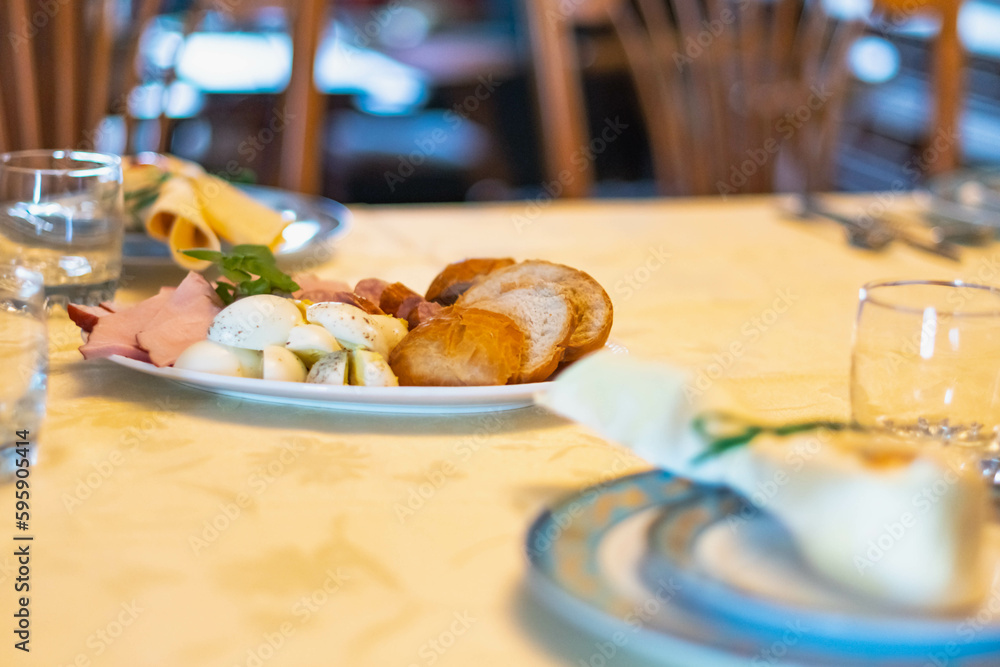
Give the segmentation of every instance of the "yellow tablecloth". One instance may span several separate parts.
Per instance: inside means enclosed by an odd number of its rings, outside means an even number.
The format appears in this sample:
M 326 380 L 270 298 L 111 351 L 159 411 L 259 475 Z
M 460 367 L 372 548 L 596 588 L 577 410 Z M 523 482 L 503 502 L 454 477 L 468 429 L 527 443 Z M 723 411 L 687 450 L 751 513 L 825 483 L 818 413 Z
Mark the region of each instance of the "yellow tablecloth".
M 132 372 L 106 361 L 84 362 L 76 350 L 79 334 L 66 319 L 53 319 L 48 415 L 32 480 L 31 653 L 13 650 L 16 562 L 10 545 L 0 553 L 0 665 L 109 665 L 129 667 L 384 665 L 579 665 L 595 656 L 595 641 L 550 618 L 525 594 L 522 540 L 529 522 L 550 501 L 584 485 L 646 468 L 641 460 L 579 428 L 535 409 L 481 416 L 376 416 L 248 402 L 210 394 Z M 847 247 L 833 225 L 782 220 L 771 197 L 745 199 L 356 208 L 356 226 L 318 273 L 351 281 L 374 275 L 423 289 L 444 264 L 468 256 L 540 257 L 585 269 L 607 287 L 616 308 L 612 337 L 636 354 L 690 368 L 706 401 L 775 420 L 847 415 L 849 351 L 858 287 L 868 280 L 889 277 L 1000 279 L 1000 250 L 967 250 L 961 266 L 899 246 L 879 255 Z M 145 271 L 127 278 L 121 300 L 138 300 L 181 273 Z M 13 489 L 0 491 L 3 544 L 13 544 Z M 614 665 L 643 664 L 636 658 L 617 656 Z

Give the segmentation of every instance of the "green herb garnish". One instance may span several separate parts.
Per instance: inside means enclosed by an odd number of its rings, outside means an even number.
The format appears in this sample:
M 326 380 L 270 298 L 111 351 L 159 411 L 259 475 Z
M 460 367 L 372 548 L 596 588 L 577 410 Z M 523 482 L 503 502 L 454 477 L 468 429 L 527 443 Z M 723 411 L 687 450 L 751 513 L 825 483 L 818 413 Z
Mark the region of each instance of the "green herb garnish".
M 298 284 L 278 268 L 273 254 L 267 246 L 259 245 L 245 244 L 236 246 L 227 254 L 213 250 L 201 249 L 181 251 L 185 255 L 197 259 L 210 261 L 216 264 L 222 274 L 229 282 L 219 281 L 215 290 L 227 306 L 240 298 L 253 295 L 281 293 L 287 294 L 301 289 Z
M 124 200 L 127 210 L 133 214 L 136 214 L 144 209 L 154 203 L 159 196 L 162 185 L 172 176 L 168 173 L 164 173 L 154 181 L 134 190 L 126 191 L 124 195 Z
M 693 459 L 692 463 L 697 464 L 718 456 L 734 448 L 746 445 L 754 438 L 763 433 L 783 436 L 805 431 L 821 428 L 839 431 L 848 428 L 848 424 L 840 422 L 821 421 L 773 426 L 753 424 L 729 414 L 716 412 L 700 414 L 693 422 L 693 427 L 709 444 L 706 450 Z

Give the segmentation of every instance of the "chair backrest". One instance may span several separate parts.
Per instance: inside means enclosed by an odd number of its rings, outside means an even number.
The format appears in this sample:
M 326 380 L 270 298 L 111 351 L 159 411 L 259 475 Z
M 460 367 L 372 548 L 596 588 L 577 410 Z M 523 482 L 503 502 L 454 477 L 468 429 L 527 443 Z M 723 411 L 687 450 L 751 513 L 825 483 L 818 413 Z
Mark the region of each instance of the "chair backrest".
M 0 4 L 0 33 L 11 37 L 0 42 L 0 151 L 34 148 L 92 148 L 102 120 L 110 114 L 124 116 L 128 151 L 136 124 L 128 105 L 129 95 L 141 81 L 136 65 L 142 31 L 160 11 L 164 0 L 133 0 L 124 4 L 116 0 L 94 0 L 65 3 L 39 3 L 34 0 L 3 0 Z M 289 118 L 296 119 L 282 132 L 279 186 L 305 192 L 317 192 L 320 184 L 320 132 L 323 111 L 322 96 L 313 83 L 315 55 L 331 0 L 243 0 L 238 3 L 197 0 L 184 16 L 185 34 L 195 29 L 207 11 L 231 12 L 242 18 L 263 6 L 281 6 L 288 12 L 293 49 L 291 80 L 284 94 Z M 173 124 L 162 108 L 159 119 L 159 149 L 167 150 Z M 125 7 L 130 15 L 118 15 Z
M 574 4 L 558 0 L 524 0 L 534 45 L 533 59 L 548 177 L 553 179 L 573 161 L 573 152 L 589 141 L 583 121 L 581 71 L 575 51 L 574 24 L 604 21 L 616 36 L 635 89 L 649 140 L 654 175 L 659 191 L 665 194 L 709 194 L 768 191 L 778 188 L 821 188 L 831 181 L 836 132 L 848 80 L 846 51 L 864 28 L 861 20 L 830 17 L 819 0 L 585 0 Z M 581 177 L 563 191 L 566 196 L 586 195 L 594 178 L 592 160 Z
M 940 173 L 954 169 L 961 163 L 959 128 L 963 100 L 965 52 L 958 31 L 958 20 L 963 0 L 923 0 L 916 2 L 909 0 L 875 0 L 876 7 L 892 15 L 905 20 L 917 13 L 935 16 L 940 22 L 940 29 L 932 48 L 931 85 L 933 108 L 927 135 L 927 143 L 934 145 L 937 159 L 927 162 L 927 169 L 930 174 Z

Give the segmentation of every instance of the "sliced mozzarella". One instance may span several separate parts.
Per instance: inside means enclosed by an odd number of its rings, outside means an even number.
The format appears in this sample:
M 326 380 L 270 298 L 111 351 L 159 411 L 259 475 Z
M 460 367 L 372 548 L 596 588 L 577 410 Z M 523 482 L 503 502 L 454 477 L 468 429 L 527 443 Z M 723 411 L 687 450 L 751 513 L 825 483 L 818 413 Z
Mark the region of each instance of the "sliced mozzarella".
M 353 349 L 358 348 L 372 350 L 384 356 L 388 356 L 388 343 L 381 324 L 373 317 L 354 305 L 335 302 L 322 302 L 307 307 L 307 320 L 311 323 L 321 325 L 345 347 Z
M 350 352 L 351 359 L 350 368 L 350 384 L 362 386 L 398 386 L 398 379 L 392 371 L 384 357 L 377 353 L 369 350 L 356 349 Z
M 284 345 L 292 328 L 303 323 L 302 315 L 294 303 L 288 299 L 272 295 L 255 295 L 235 301 L 216 315 L 208 333 L 208 338 L 213 341 L 235 347 L 257 350 L 261 350 L 270 345 Z
M 343 348 L 324 327 L 314 324 L 305 324 L 293 327 L 290 332 L 286 344 L 286 348 L 297 355 L 305 364 L 310 369 L 322 356 Z
M 174 368 L 230 376 L 243 376 L 239 357 L 229 347 L 207 340 L 203 340 L 192 344 L 179 355 L 174 364 Z
M 405 337 L 408 332 L 408 325 L 406 321 L 389 315 L 372 315 L 371 317 L 375 322 L 381 331 L 385 347 L 384 351 L 379 351 L 386 359 L 399 342 Z
M 349 352 L 345 350 L 338 350 L 325 355 L 314 364 L 308 374 L 305 382 L 332 385 L 348 385 Z
M 281 345 L 271 345 L 264 348 L 263 353 L 263 379 L 268 380 L 299 382 L 305 382 L 307 375 L 307 371 L 302 361 L 294 354 Z

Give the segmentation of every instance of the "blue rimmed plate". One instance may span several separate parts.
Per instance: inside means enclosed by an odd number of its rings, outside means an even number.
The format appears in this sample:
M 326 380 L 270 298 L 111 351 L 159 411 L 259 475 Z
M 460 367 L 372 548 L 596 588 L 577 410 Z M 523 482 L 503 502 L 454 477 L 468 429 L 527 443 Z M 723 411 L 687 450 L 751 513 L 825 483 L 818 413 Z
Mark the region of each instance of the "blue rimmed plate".
M 764 513 L 746 518 L 744 501 L 726 489 L 695 484 L 660 470 L 608 482 L 568 497 L 536 520 L 527 537 L 531 589 L 539 600 L 564 617 L 605 640 L 673 665 L 811 665 L 847 667 L 920 665 L 976 667 L 1000 665 L 1000 606 L 991 611 L 1000 599 L 1000 585 L 981 609 L 963 617 L 921 617 L 874 611 L 872 606 L 827 589 L 806 571 L 783 529 Z M 731 517 L 741 517 L 740 530 L 731 530 Z

